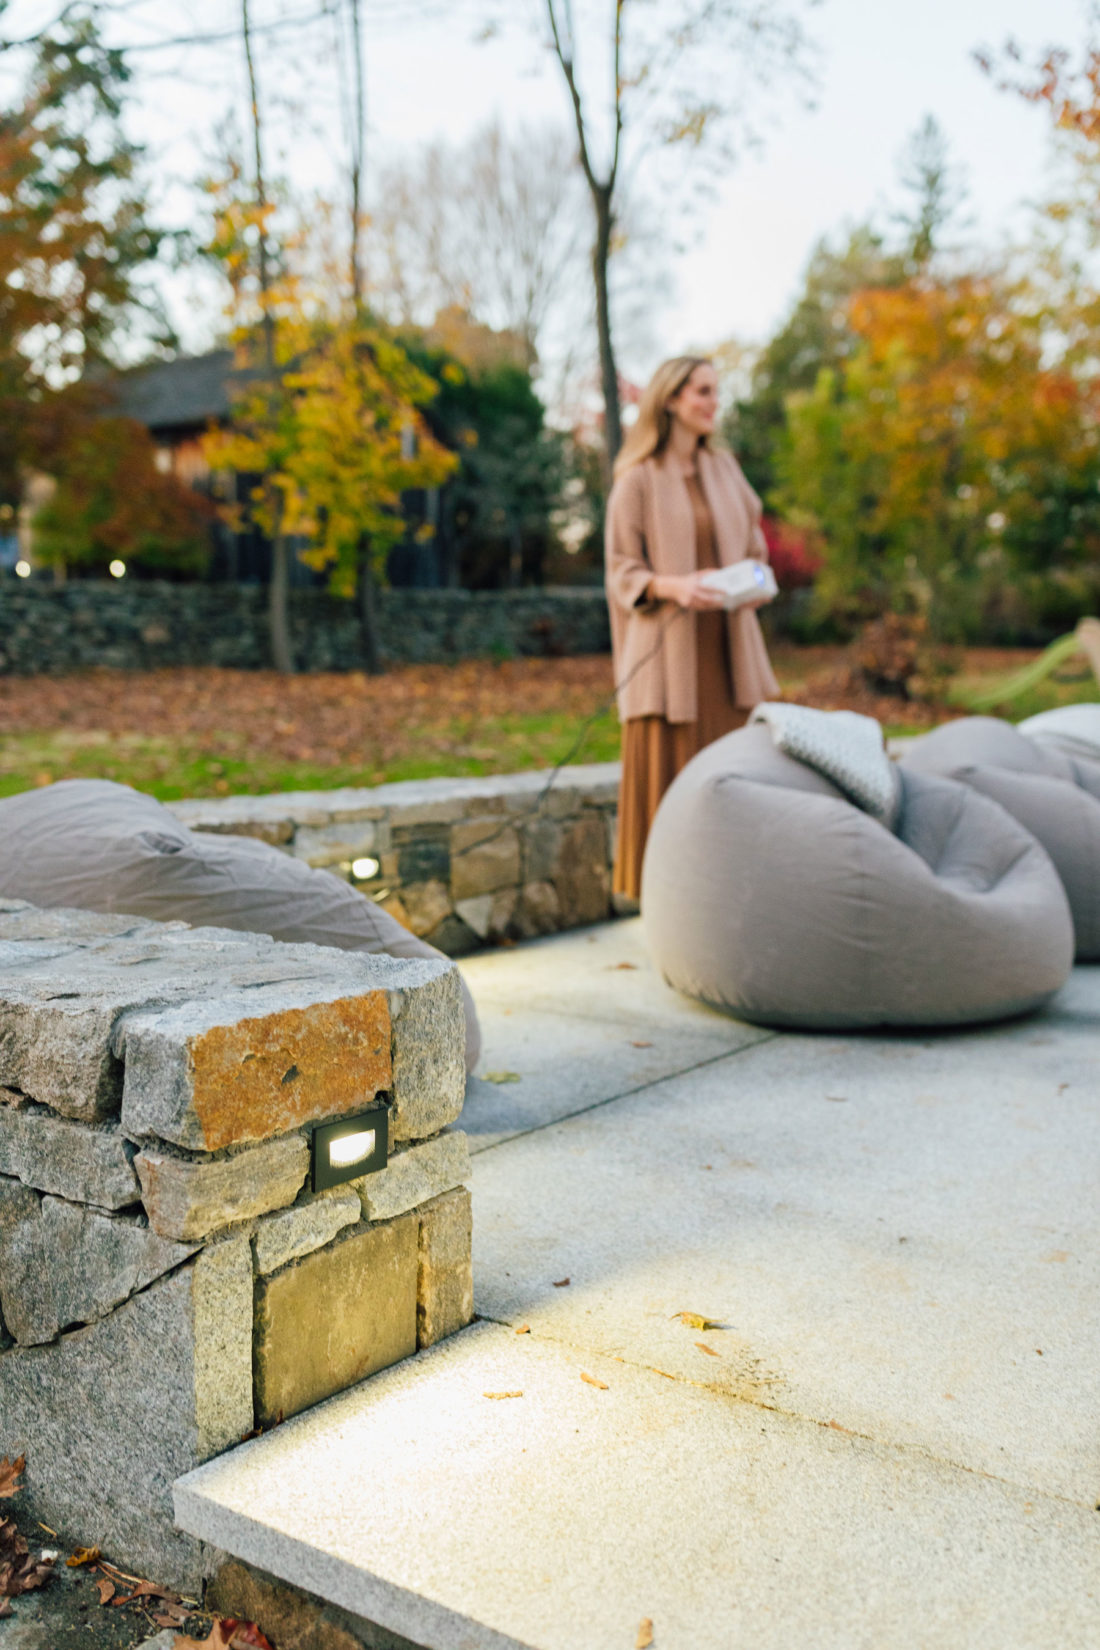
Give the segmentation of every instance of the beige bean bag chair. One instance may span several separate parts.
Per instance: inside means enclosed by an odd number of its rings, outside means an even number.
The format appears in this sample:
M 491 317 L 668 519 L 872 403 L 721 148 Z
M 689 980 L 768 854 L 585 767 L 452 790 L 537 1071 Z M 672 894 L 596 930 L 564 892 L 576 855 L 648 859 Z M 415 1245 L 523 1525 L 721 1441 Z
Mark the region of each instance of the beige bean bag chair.
M 411 958 L 443 956 L 346 883 L 330 873 L 312 868 L 264 843 L 245 838 L 191 832 L 156 800 L 122 785 L 95 779 L 63 782 L 0 801 L 0 897 L 21 899 L 41 907 L 71 907 L 266 934 L 277 940 Z M 480 1032 L 471 995 L 460 975 L 466 1014 L 468 1070 L 472 1070 L 480 1050 Z
M 901 759 L 906 771 L 955 778 L 999 803 L 1043 845 L 1057 869 L 1067 895 L 1074 923 L 1078 961 L 1100 961 L 1100 745 L 1095 748 L 1095 760 L 1083 759 L 1079 750 L 1085 744 L 1071 717 L 1068 728 L 1062 711 L 1055 711 L 1053 724 L 1042 717 L 1033 719 L 1028 733 L 994 717 L 971 717 L 945 724 L 910 744 Z M 1091 711 L 1091 706 L 1066 708 Z
M 852 803 L 836 782 L 777 749 L 766 726 L 752 725 L 705 748 L 678 776 L 661 803 L 647 844 L 641 895 L 643 921 L 653 957 L 671 986 L 745 1019 L 786 1027 L 948 1026 L 1003 1018 L 1036 1008 L 1064 983 L 1073 961 L 1073 929 L 1062 885 L 1044 849 L 1001 808 L 969 787 L 907 769 L 897 777 L 892 827 Z

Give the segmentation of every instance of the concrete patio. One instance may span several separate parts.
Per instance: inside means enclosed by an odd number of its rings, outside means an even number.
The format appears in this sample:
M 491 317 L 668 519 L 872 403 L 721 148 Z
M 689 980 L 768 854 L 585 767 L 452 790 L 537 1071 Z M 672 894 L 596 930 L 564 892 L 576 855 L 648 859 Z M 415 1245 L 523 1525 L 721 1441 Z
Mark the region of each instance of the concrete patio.
M 450 1650 L 627 1650 L 651 1636 L 654 1650 L 961 1650 L 1072 1650 L 1096 1643 L 1100 1563 L 1100 1347 L 1097 1183 L 1100 1178 L 1100 969 L 1082 969 L 1040 1018 L 948 1036 L 774 1035 L 683 1002 L 655 977 L 635 920 L 479 956 L 464 965 L 484 1016 L 486 1057 L 461 1119 L 475 1151 L 475 1326 L 192 1473 L 177 1486 L 177 1519 L 186 1530 L 385 1629 L 373 1641 Z

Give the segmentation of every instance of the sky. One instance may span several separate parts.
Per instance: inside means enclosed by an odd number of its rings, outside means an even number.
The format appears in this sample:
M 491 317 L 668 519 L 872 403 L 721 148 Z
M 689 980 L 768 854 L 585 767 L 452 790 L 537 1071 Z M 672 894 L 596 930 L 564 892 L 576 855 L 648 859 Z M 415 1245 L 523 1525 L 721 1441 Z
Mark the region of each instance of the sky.
M 711 200 L 695 215 L 686 247 L 672 255 L 672 288 L 656 297 L 647 337 L 626 369 L 643 378 L 662 356 L 736 337 L 748 343 L 764 340 L 790 308 L 814 243 L 895 200 L 899 152 L 926 113 L 935 114 L 969 183 L 974 238 L 991 245 L 1021 228 L 1023 202 L 1041 196 L 1051 163 L 1047 112 L 995 87 L 973 61 L 974 49 L 1016 36 L 1027 47 L 1082 43 L 1087 27 L 1082 0 L 935 0 L 823 0 L 804 14 L 819 55 L 816 107 L 791 83 L 756 108 L 765 137 L 762 148 L 717 173 Z M 476 41 L 471 0 L 366 0 L 369 164 L 435 137 L 457 142 L 494 115 L 504 123 L 568 119 L 566 95 L 554 62 L 533 29 L 516 23 L 483 42 Z M 190 182 L 212 155 L 217 122 L 244 103 L 240 42 L 231 38 L 212 46 L 167 48 L 161 42 L 195 30 L 233 30 L 239 15 L 236 0 L 192 0 L 186 7 L 161 0 L 127 0 L 109 26 L 115 39 L 138 45 L 132 127 L 149 148 L 158 202 L 165 214 L 183 221 L 193 209 Z M 285 27 L 261 38 L 259 69 L 279 162 L 301 188 L 331 187 L 338 138 L 334 91 L 336 66 L 327 23 L 298 27 L 293 20 L 316 15 L 322 0 L 252 0 L 260 23 L 288 19 Z M 209 282 L 183 274 L 172 285 L 176 317 L 187 347 L 203 348 L 216 321 Z M 53 13 L 43 0 L 13 0 L 3 20 L 9 36 Z M 536 0 L 509 0 L 510 14 L 542 15 Z M 605 0 L 578 0 L 591 16 L 610 9 Z M 601 64 L 589 55 L 590 93 Z M 678 0 L 654 0 L 656 8 L 672 11 Z

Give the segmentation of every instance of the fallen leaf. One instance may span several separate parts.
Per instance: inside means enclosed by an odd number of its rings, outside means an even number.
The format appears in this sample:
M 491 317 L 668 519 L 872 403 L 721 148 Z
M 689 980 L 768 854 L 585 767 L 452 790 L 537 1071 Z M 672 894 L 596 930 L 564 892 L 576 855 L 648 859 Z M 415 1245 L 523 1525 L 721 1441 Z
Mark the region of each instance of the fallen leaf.
M 25 1467 L 25 1456 L 21 1455 L 13 1462 L 6 1456 L 0 1459 L 0 1499 L 13 1497 L 23 1486 L 15 1482 Z
M 530 1334 L 530 1326 L 526 1323 L 519 1326 L 514 1330 L 516 1335 Z
M 580 1375 L 581 1380 L 601 1390 L 609 1390 L 607 1383 L 581 1370 Z
M 571 1281 L 570 1277 L 566 1277 L 561 1280 L 553 1281 L 552 1286 L 556 1288 L 563 1288 L 569 1286 Z
M 679 1320 L 684 1326 L 704 1332 L 721 1329 L 722 1325 L 719 1321 L 710 1319 L 700 1314 L 684 1311 L 672 1315 L 673 1319 Z
M 155 1624 L 162 1628 L 173 1627 L 177 1628 L 182 1626 L 192 1612 L 188 1605 L 180 1604 L 164 1604 L 153 1617 Z
M 631 1046 L 642 1049 L 646 1048 L 650 1048 L 654 1046 L 651 1041 L 637 1040 L 632 1040 Z
M 482 1394 L 489 1399 L 505 1399 L 518 1398 L 524 1395 L 522 1390 L 510 1390 L 506 1391 L 487 1391 Z
M 100 1605 L 108 1605 L 115 1595 L 116 1589 L 114 1582 L 105 1576 L 101 1576 L 95 1583 Z
M 654 1644 L 653 1631 L 653 1621 L 649 1618 L 643 1618 L 639 1626 L 635 1644 L 635 1650 L 647 1650 Z
M 255 1622 L 248 1622 L 227 1620 L 222 1624 L 225 1629 L 232 1629 L 230 1636 L 230 1650 L 273 1650 L 273 1646 Z
M 97 1546 L 90 1548 L 78 1548 L 66 1561 L 66 1567 L 75 1568 L 98 1562 L 101 1556 L 100 1550 Z
M 695 1344 L 698 1349 L 709 1356 L 715 1357 L 719 1357 L 719 1353 L 704 1343 L 698 1342 Z
M 121 1606 L 146 1598 L 155 1598 L 172 1602 L 178 1602 L 178 1595 L 149 1581 L 140 1581 L 129 1594 L 117 1596 L 113 1601 L 114 1605 Z
M 497 1085 L 514 1083 L 522 1080 L 521 1075 L 513 1071 L 499 1070 L 484 1073 L 484 1080 Z
M 839 1432 L 848 1436 L 856 1436 L 850 1429 L 848 1429 L 835 1420 L 832 1420 L 827 1423 L 828 1428 Z
M 609 965 L 609 971 L 637 971 L 637 965 L 630 962 L 624 961 L 613 965 Z

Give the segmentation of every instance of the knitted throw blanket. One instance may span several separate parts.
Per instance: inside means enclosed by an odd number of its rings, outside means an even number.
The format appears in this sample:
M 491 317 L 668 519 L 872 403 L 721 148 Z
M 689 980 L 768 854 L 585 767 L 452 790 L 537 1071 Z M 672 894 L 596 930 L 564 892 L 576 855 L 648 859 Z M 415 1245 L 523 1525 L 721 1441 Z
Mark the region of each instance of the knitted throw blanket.
M 789 756 L 808 765 L 835 784 L 855 804 L 892 829 L 897 814 L 899 789 L 897 772 L 885 749 L 881 726 L 875 719 L 849 711 L 826 712 L 793 704 L 763 702 L 754 709 L 749 722 L 766 724 L 777 748 Z

